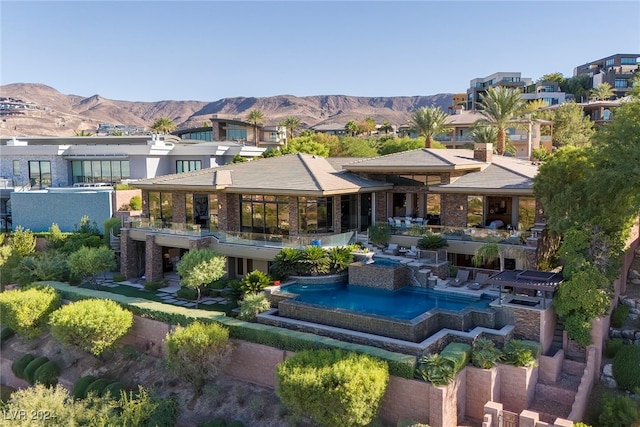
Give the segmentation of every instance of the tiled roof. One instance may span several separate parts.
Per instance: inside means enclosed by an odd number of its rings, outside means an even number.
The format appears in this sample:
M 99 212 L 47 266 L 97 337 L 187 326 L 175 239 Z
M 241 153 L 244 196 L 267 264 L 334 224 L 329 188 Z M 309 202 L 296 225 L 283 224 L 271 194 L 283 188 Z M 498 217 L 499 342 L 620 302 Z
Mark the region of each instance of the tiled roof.
M 473 151 L 469 150 L 455 149 L 423 149 L 411 150 L 353 162 L 344 166 L 347 170 L 367 172 L 388 172 L 391 170 L 406 171 L 411 170 L 417 172 L 441 171 L 459 169 L 479 169 L 486 164 L 473 159 Z
M 178 174 L 162 176 L 146 180 L 136 181 L 133 185 L 151 189 L 171 188 L 176 189 L 190 189 L 197 191 L 224 189 L 231 192 L 257 192 L 261 194 L 333 194 L 357 192 L 363 190 L 371 191 L 390 188 L 390 184 L 370 180 L 345 172 L 323 157 L 304 154 L 288 155 L 256 160 L 249 162 L 224 165 L 219 167 Z

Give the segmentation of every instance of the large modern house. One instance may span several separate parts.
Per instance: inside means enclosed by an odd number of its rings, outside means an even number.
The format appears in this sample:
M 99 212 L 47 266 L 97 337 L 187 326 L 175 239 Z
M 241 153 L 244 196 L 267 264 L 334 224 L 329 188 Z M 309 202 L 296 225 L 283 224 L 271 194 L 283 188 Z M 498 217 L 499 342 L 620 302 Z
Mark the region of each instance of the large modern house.
M 224 118 L 217 114 L 210 117 L 211 125 L 174 131 L 172 134 L 178 136 L 182 141 L 214 142 L 231 141 L 243 145 L 251 145 L 266 148 L 277 148 L 286 144 L 287 131 L 285 127 L 276 125 L 254 125 L 240 118 Z
M 638 60 L 640 54 L 616 54 L 610 56 L 586 63 L 579 66 L 574 69 L 574 76 L 584 75 L 588 75 L 590 79 L 590 87 L 594 88 L 603 83 L 608 83 L 613 88 L 616 98 L 620 98 L 629 94 L 633 85 L 633 79 L 639 68 Z
M 282 156 L 141 180 L 132 184 L 142 189 L 143 217 L 132 220 L 121 236 L 122 273 L 129 277 L 145 275 L 147 280 L 157 280 L 163 276 L 163 258 L 179 259 L 182 252 L 191 248 L 210 247 L 228 257 L 230 277 L 240 276 L 253 269 L 268 270 L 270 262 L 282 247 L 307 245 L 336 246 L 352 242 L 357 232 L 365 232 L 372 224 L 392 222 L 400 240 L 416 225 L 429 226 L 449 239 L 448 258 L 455 265 L 468 265 L 475 250 L 489 236 L 512 248 L 510 264 L 514 269 L 535 265 L 536 235 L 544 227 L 544 212 L 534 198 L 532 183 L 538 167 L 528 161 L 493 155 L 491 144 L 477 144 L 475 150 L 443 149 L 421 149 L 368 159 L 327 158 L 303 154 Z

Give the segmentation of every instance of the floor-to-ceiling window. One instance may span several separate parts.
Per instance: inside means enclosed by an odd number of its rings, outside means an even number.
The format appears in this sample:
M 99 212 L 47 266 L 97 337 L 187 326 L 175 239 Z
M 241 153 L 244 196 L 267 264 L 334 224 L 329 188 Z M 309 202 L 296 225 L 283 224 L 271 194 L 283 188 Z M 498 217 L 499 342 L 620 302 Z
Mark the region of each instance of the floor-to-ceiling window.
M 165 192 L 149 192 L 149 215 L 151 219 L 162 220 L 164 224 L 172 221 L 172 194 Z
M 467 209 L 467 227 L 479 226 L 483 226 L 483 196 L 468 196 L 467 201 L 468 208 Z
M 349 230 L 353 230 L 357 229 L 358 225 L 358 215 L 357 194 L 353 194 L 349 195 L 345 195 L 341 196 L 341 229 L 343 233 Z
M 32 188 L 43 188 L 52 185 L 51 165 L 50 161 L 39 161 L 28 161 L 29 175 L 30 182 Z
M 298 225 L 300 233 L 326 233 L 334 231 L 333 224 L 333 197 L 322 198 L 298 197 Z
M 241 195 L 241 231 L 265 234 L 289 235 L 289 202 L 288 197 L 282 196 L 254 195 Z
M 128 160 L 71 160 L 72 172 L 72 183 L 94 183 L 98 182 L 111 183 L 117 183 L 123 180 L 130 178 L 130 169 Z

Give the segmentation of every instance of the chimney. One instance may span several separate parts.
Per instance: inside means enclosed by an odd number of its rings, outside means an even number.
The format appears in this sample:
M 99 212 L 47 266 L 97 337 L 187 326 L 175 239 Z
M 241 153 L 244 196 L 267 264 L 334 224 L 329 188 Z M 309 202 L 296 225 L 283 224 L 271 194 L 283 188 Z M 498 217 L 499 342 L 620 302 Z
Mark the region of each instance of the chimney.
M 493 147 L 493 143 L 474 143 L 474 159 L 483 162 L 488 163 L 492 163 Z

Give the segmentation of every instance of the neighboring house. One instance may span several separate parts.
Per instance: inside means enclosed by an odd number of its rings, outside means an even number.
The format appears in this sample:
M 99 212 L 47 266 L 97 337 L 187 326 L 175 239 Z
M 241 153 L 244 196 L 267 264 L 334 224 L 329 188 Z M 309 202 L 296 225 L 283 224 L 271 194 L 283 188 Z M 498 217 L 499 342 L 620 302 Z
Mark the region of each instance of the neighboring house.
M 239 118 L 222 118 L 215 114 L 210 120 L 213 125 L 194 128 L 175 130 L 172 134 L 179 137 L 182 141 L 191 140 L 213 142 L 233 142 L 245 145 L 255 145 L 256 138 L 258 147 L 268 148 L 271 147 L 275 148 L 286 145 L 286 139 L 287 135 L 285 127 L 274 125 L 267 126 L 261 125 L 256 126 Z M 255 132 L 259 134 L 255 138 Z
M 46 231 L 50 223 L 42 230 L 39 221 L 30 224 L 26 217 L 20 218 L 15 209 L 12 213 L 9 201 L 15 192 L 31 192 L 53 188 L 70 187 L 75 184 L 92 183 L 112 184 L 216 166 L 230 162 L 237 155 L 249 158 L 259 156 L 265 149 L 254 147 L 246 147 L 236 143 L 209 143 L 199 142 L 191 144 L 184 143 L 174 136 L 153 135 L 149 136 L 101 137 L 25 137 L 0 140 L 0 175 L 3 188 L 0 194 L 0 214 L 5 230 L 21 224 L 35 231 Z M 55 212 L 40 211 L 30 213 L 29 219 L 36 213 L 55 216 Z M 98 223 L 111 216 L 111 212 L 105 212 L 102 218 L 93 217 Z M 32 195 L 29 199 L 37 206 L 39 200 Z
M 520 72 L 497 72 L 483 78 L 476 78 L 471 80 L 469 89 L 467 89 L 467 110 L 475 110 L 480 109 L 479 103 L 489 87 L 502 87 L 517 88 L 524 92 L 524 88 L 532 84 L 532 78 L 522 78 Z
M 607 57 L 586 63 L 575 68 L 573 74 L 574 76 L 587 75 L 590 77 L 590 88 L 594 88 L 603 83 L 607 83 L 611 85 L 617 98 L 620 98 L 630 94 L 633 84 L 633 79 L 639 68 L 638 58 L 640 58 L 640 54 L 616 54 Z
M 631 101 L 632 97 L 628 96 L 627 96 L 613 100 L 599 101 L 593 101 L 577 103 L 583 109 L 585 116 L 589 117 L 597 126 L 613 120 L 613 116 L 616 108 L 620 106 L 623 103 Z M 558 108 L 558 105 L 554 105 L 546 108 L 543 110 L 552 110 Z
M 344 136 L 349 135 L 345 128 L 346 123 L 333 123 L 331 124 L 323 124 L 317 125 L 310 127 L 310 131 L 311 130 L 315 132 L 324 133 L 329 135 Z
M 560 104 L 564 103 L 567 98 L 565 93 L 561 91 L 558 82 L 553 82 L 543 81 L 539 82 L 533 83 L 524 87 L 523 90 L 522 98 L 530 102 L 536 100 L 543 100 L 548 106 Z
M 128 277 L 146 276 L 147 280 L 162 278 L 162 260 L 166 253 L 173 259 L 189 248 L 209 247 L 228 257 L 230 277 L 240 276 L 254 269 L 268 271 L 269 263 L 284 246 L 303 246 L 311 244 L 334 246 L 351 242 L 356 232 L 394 217 L 419 216 L 435 226 L 457 231 L 450 238 L 460 240 L 463 231 L 481 230 L 494 221 L 502 220 L 502 228 L 522 234 L 514 246 L 520 248 L 520 254 L 513 261 L 514 268 L 535 264 L 535 238 L 523 245 L 524 237 L 529 231 L 543 223 L 543 212 L 533 197 L 532 181 L 538 166 L 517 159 L 493 155 L 491 144 L 472 150 L 421 149 L 369 159 L 324 158 L 305 154 L 289 155 L 138 181 L 133 185 L 143 190 L 143 218 L 133 221 L 122 233 L 122 272 Z M 473 251 L 482 243 L 467 241 L 456 244 L 452 242 L 448 257 L 456 265 L 469 265 Z

